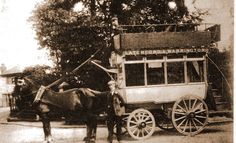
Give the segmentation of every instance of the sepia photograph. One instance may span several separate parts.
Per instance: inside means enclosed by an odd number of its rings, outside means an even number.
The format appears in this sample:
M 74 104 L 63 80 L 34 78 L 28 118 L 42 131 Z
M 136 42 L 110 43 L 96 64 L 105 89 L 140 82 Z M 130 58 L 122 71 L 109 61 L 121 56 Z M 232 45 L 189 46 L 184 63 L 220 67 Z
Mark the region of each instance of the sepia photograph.
M 79 0 L 0 0 L 0 135 L 0 143 L 234 143 L 234 16 L 234 0 Z

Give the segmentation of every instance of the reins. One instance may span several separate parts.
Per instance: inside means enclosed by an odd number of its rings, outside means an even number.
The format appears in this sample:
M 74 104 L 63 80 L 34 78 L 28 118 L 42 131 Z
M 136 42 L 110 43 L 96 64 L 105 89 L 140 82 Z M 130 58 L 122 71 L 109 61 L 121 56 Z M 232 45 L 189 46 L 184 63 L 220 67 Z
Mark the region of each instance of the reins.
M 69 75 L 73 75 L 74 74 L 83 66 L 88 62 L 101 50 L 103 49 L 101 48 L 100 48 L 94 52 L 90 57 L 77 67 L 72 71 Z M 57 80 L 45 87 L 46 89 L 50 88 L 55 85 L 58 84 L 64 80 L 68 75 L 65 75 L 66 76 L 63 76 L 59 79 Z

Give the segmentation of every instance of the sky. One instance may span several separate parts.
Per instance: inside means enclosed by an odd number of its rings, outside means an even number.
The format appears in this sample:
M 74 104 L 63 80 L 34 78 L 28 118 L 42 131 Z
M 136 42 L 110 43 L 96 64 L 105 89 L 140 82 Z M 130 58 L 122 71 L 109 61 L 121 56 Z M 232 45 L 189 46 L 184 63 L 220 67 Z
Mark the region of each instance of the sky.
M 233 27 L 234 19 L 234 0 L 185 0 L 185 4 L 190 12 L 194 11 L 196 9 L 193 7 L 196 7 L 204 11 L 208 10 L 209 15 L 203 16 L 204 21 L 202 22 L 205 23 L 213 23 L 220 24 L 221 26 L 221 41 L 217 44 L 219 44 L 219 49 L 222 50 L 226 49 L 228 50 L 231 45 L 231 48 L 233 48 L 234 35 L 233 37 L 234 31 Z M 193 3 L 194 1 L 194 5 Z
M 36 3 L 44 0 L 26 0 L 22 1 L 18 0 L 0 0 L 0 64 L 4 63 L 8 67 L 18 66 L 22 68 L 27 67 L 32 65 L 41 64 L 52 65 L 51 61 L 48 58 L 46 50 L 38 50 L 39 46 L 37 41 L 35 39 L 35 34 L 30 23 L 26 20 L 31 16 L 31 12 L 34 8 Z M 221 24 L 222 41 L 219 44 L 221 49 L 227 48 L 233 44 L 233 0 L 185 0 L 186 5 L 190 11 L 195 11 L 194 7 L 195 6 L 204 10 L 205 9 L 209 10 L 209 15 L 205 17 L 205 22 L 216 23 Z M 194 5 L 191 3 L 195 1 Z
M 20 67 L 21 69 L 32 65 L 41 64 L 51 65 L 51 63 L 47 56 L 46 50 L 38 50 L 39 46 L 35 38 L 35 34 L 32 29 L 31 24 L 26 20 L 31 16 L 31 12 L 33 9 L 36 3 L 42 0 L 24 0 L 24 2 L 17 0 L 0 0 L 0 64 L 4 63 L 8 68 L 16 66 Z

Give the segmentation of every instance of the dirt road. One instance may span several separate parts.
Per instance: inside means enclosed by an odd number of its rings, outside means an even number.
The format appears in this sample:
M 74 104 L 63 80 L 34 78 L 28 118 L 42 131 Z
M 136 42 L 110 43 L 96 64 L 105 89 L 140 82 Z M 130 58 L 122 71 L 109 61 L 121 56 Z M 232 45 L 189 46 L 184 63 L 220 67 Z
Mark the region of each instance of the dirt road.
M 225 123 L 209 124 L 201 133 L 193 137 L 184 136 L 175 131 L 164 131 L 157 128 L 153 136 L 145 140 L 139 141 L 133 139 L 126 134 L 121 142 L 122 143 L 232 143 L 233 141 L 232 135 L 233 131 L 232 132 L 233 122 L 229 122 Z M 0 125 L 0 132 L 1 136 L 0 141 L 2 143 L 39 143 L 43 141 L 43 131 L 41 125 L 41 123 L 37 122 L 28 123 L 24 122 L 17 122 L 3 123 L 3 121 Z M 67 127 L 61 127 L 57 125 L 62 123 L 52 123 L 52 132 L 55 142 L 56 143 L 83 143 L 82 139 L 85 135 L 86 131 L 84 127 L 75 126 Z M 107 135 L 107 129 L 104 127 L 99 127 L 97 134 L 97 143 L 105 143 Z

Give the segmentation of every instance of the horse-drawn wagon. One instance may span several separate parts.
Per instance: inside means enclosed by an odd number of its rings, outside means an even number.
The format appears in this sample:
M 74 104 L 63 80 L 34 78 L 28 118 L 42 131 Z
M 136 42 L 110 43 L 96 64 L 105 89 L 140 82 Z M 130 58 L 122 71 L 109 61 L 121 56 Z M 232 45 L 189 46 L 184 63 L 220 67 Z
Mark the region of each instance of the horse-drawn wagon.
M 156 126 L 166 130 L 175 128 L 179 132 L 184 135 L 188 135 L 192 136 L 197 134 L 203 130 L 208 121 L 208 107 L 204 100 L 206 99 L 208 87 L 207 70 L 207 57 L 208 51 L 212 44 L 220 40 L 219 34 L 220 30 L 219 24 L 211 27 L 206 27 L 210 25 L 186 25 L 160 25 L 138 26 L 121 26 L 124 32 L 114 36 L 114 50 L 111 55 L 110 62 L 110 66 L 114 68 L 115 73 L 114 77 L 117 82 L 119 91 L 126 101 L 126 112 L 124 116 L 125 123 L 124 125 L 130 136 L 136 139 L 144 139 L 150 137 L 155 130 Z M 166 30 L 171 28 L 172 31 Z
M 107 72 L 112 72 L 118 86 L 118 90 L 126 102 L 125 105 L 126 112 L 123 116 L 124 124 L 124 128 L 128 131 L 129 135 L 135 139 L 144 139 L 150 137 L 154 132 L 157 126 L 165 130 L 175 129 L 182 134 L 192 136 L 197 134 L 203 130 L 208 121 L 209 112 L 208 107 L 205 101 L 208 89 L 207 57 L 209 49 L 220 40 L 219 34 L 220 30 L 219 25 L 208 27 L 197 24 L 191 24 L 173 25 L 168 25 L 129 26 L 120 26 L 124 32 L 114 36 L 114 50 L 111 54 L 109 61 L 112 69 L 108 70 L 92 61 L 95 64 Z M 51 105 L 55 106 L 67 111 L 79 111 L 84 105 L 91 111 L 102 104 L 95 104 L 94 108 L 90 108 L 96 100 L 94 97 L 87 94 L 87 88 L 73 89 L 60 93 L 52 92 L 49 88 L 62 81 L 64 77 L 45 87 L 44 86 L 38 87 L 34 82 L 29 79 L 26 80 L 33 85 L 31 86 L 37 88 L 37 93 L 34 99 L 34 103 L 38 108 L 43 124 L 45 136 L 45 140 L 50 140 L 51 136 L 50 125 L 50 120 L 47 113 L 50 111 Z M 93 58 L 94 55 L 71 72 L 74 73 L 82 66 Z M 94 123 L 93 118 L 90 119 Z

